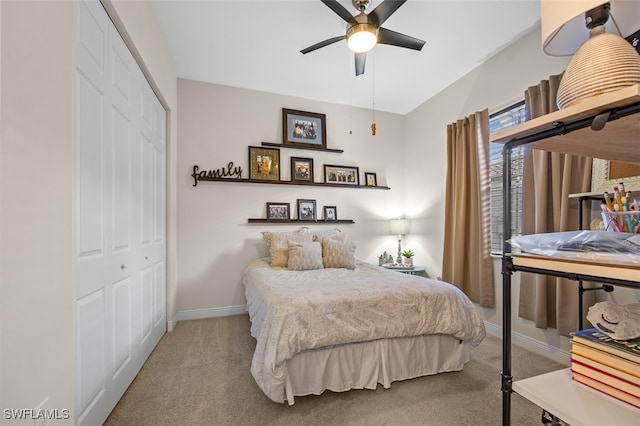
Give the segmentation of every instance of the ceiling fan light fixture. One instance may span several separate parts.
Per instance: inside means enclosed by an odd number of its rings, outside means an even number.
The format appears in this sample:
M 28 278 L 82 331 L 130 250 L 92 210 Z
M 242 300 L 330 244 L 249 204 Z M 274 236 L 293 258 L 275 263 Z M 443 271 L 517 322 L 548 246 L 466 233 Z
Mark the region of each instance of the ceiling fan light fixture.
M 356 53 L 362 53 L 370 51 L 377 43 L 377 33 L 375 26 L 368 23 L 360 23 L 349 28 L 347 32 L 347 44 L 350 50 Z

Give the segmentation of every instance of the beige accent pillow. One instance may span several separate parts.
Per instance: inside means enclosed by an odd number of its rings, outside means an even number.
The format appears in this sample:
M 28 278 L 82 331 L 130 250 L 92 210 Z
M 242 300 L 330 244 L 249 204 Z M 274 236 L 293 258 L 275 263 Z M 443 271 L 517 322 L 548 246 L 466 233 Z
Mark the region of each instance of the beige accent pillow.
M 288 258 L 288 269 L 297 271 L 321 269 L 323 268 L 322 250 L 322 245 L 318 242 L 308 242 L 298 243 L 289 241 L 288 244 L 289 249 Z
M 262 237 L 268 247 L 272 246 L 271 245 L 271 238 L 273 234 L 311 234 L 310 230 L 308 228 L 304 227 L 300 229 L 295 231 L 287 232 L 277 232 L 263 231 L 262 233 Z
M 318 237 L 322 245 L 322 259 L 324 268 L 340 268 L 355 269 L 356 265 L 355 258 L 356 243 L 351 241 L 343 241 L 330 238 L 324 238 Z
M 288 267 L 288 254 L 289 250 L 288 243 L 289 241 L 301 243 L 306 242 L 312 242 L 312 235 L 308 233 L 294 232 L 274 232 L 270 234 L 270 242 L 269 246 L 270 250 L 271 266 L 276 267 Z
M 338 241 L 346 241 L 347 239 L 347 234 L 338 233 L 336 234 L 323 235 L 319 234 L 313 234 L 313 241 L 321 242 L 322 239 L 330 239 Z
M 316 230 L 311 233 L 315 236 L 314 237 L 330 238 L 337 239 L 346 239 L 347 235 L 342 233 L 339 229 L 335 228 L 331 229 L 323 230 Z

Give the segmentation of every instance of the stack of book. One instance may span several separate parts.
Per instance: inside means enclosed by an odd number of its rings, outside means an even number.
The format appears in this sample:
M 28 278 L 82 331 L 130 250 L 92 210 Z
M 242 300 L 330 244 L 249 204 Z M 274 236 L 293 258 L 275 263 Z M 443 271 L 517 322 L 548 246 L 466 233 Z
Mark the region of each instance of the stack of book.
M 636 407 L 640 409 L 640 338 L 623 341 L 615 340 L 594 328 L 571 332 L 571 370 L 575 381 Z

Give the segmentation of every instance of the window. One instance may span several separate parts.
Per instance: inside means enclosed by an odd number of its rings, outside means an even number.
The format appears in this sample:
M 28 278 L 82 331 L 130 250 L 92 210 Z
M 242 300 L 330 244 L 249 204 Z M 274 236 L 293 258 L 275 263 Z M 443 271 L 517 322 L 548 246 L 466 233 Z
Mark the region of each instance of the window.
M 490 187 L 491 213 L 492 253 L 502 253 L 503 245 L 503 161 L 502 154 L 503 144 L 490 143 Z M 512 162 L 511 167 L 512 180 L 511 191 L 512 200 L 511 215 L 512 235 L 520 235 L 522 227 L 522 186 L 524 147 L 519 147 L 512 150 L 511 155 Z M 524 100 L 515 104 L 502 109 L 490 115 L 489 130 L 493 133 L 521 123 L 525 121 L 525 111 Z

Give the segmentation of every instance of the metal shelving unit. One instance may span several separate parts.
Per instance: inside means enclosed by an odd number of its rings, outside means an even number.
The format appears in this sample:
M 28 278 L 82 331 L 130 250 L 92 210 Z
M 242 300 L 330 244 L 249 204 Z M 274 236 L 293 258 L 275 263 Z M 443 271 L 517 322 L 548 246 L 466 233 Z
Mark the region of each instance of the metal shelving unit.
M 511 150 L 525 144 L 532 148 L 630 163 L 640 164 L 640 120 L 636 114 L 640 111 L 640 85 L 634 85 L 616 92 L 604 94 L 574 106 L 529 121 L 492 135 L 491 142 L 503 143 L 503 183 L 504 217 L 503 230 L 504 240 L 502 261 L 503 323 L 503 361 L 501 375 L 502 405 L 502 425 L 510 425 L 511 393 L 515 391 L 561 419 L 577 419 L 584 404 L 575 403 L 585 399 L 584 388 L 572 383 L 570 374 L 557 372 L 548 376 L 538 376 L 538 380 L 519 381 L 514 384 L 511 368 L 511 323 L 512 319 L 511 302 L 511 280 L 513 272 L 527 272 L 562 277 L 577 281 L 593 281 L 640 289 L 640 265 L 611 265 L 572 261 L 531 255 L 513 255 L 509 241 L 511 237 L 511 169 Z M 636 424 L 640 410 L 612 403 L 605 395 L 595 395 L 595 399 L 589 396 L 588 406 L 593 413 L 608 413 L 613 409 L 618 417 L 617 424 Z M 607 123 L 600 131 L 592 130 L 592 123 Z M 562 385 L 563 392 L 558 396 L 554 390 L 558 388 L 558 379 Z M 611 141 L 610 145 L 602 141 Z M 527 386 L 533 382 L 535 386 Z

